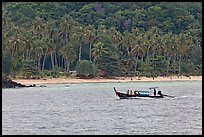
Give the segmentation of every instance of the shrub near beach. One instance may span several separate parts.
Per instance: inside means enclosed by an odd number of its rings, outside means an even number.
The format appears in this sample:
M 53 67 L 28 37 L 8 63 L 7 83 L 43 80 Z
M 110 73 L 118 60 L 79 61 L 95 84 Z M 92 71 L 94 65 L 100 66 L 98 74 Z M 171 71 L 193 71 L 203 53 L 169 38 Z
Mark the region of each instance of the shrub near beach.
M 77 76 L 79 76 L 81 78 L 90 78 L 94 77 L 96 73 L 96 69 L 92 63 L 87 60 L 82 60 L 78 62 L 76 68 Z

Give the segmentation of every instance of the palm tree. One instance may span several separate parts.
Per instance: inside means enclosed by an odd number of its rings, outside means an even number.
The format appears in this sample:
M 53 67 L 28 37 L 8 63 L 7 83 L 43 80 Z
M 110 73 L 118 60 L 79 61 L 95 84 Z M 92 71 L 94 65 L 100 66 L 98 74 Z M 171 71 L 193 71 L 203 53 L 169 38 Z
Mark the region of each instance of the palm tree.
M 24 35 L 18 35 L 21 34 L 23 32 L 22 28 L 21 28 L 17 26 L 14 28 L 14 31 L 12 36 L 11 36 L 9 41 L 8 43 L 12 45 L 12 50 L 11 55 L 13 56 L 18 55 L 16 56 L 21 55 L 23 54 L 23 49 L 25 45 L 25 40 L 23 36 Z
M 140 32 L 139 29 L 135 28 L 136 29 L 132 29 L 131 34 L 133 38 L 132 41 L 132 47 L 130 52 L 133 56 L 133 59 L 135 56 L 135 61 L 132 63 L 135 63 L 135 72 L 136 70 L 139 57 L 142 58 L 144 55 L 145 50 L 144 52 L 143 40 L 144 41 L 143 37 L 143 33 Z
M 96 37 L 94 33 L 95 31 L 93 27 L 93 26 L 90 25 L 85 28 L 85 33 L 87 33 L 86 37 L 87 36 L 87 38 L 86 38 L 88 43 L 89 43 L 89 60 L 91 63 L 92 60 L 92 56 L 91 52 L 92 50 L 92 46 L 94 41 L 97 37 L 97 35 Z
M 56 49 L 56 45 L 54 43 L 50 43 L 49 45 L 48 43 L 48 52 L 50 55 L 51 62 L 52 66 L 52 70 L 54 70 L 54 65 L 55 67 L 54 60 L 54 56 L 53 58 L 54 52 L 55 47 Z
M 79 44 L 78 62 L 79 61 L 81 60 L 82 52 L 82 46 L 86 40 L 87 35 L 84 31 L 84 28 L 80 26 L 74 26 L 72 32 L 74 33 L 72 35 L 73 39 L 71 39 L 76 41 L 73 43 L 77 43 L 78 46 Z
M 31 31 L 32 28 L 29 28 L 31 29 L 25 30 L 24 36 L 25 38 L 25 60 L 27 60 L 31 59 L 31 52 L 33 48 L 33 40 L 34 42 L 32 35 L 33 37 L 32 33 L 32 29 Z
M 134 39 L 133 34 L 129 32 L 126 30 L 124 31 L 123 42 L 126 47 L 127 56 L 128 55 L 129 55 L 130 50 L 131 51 L 133 44 Z
M 147 36 L 147 41 L 148 41 L 146 56 L 147 54 L 146 58 L 147 58 L 146 62 L 149 62 L 149 56 L 151 53 L 152 51 L 152 56 L 154 59 L 155 52 L 154 54 L 156 47 L 157 49 L 157 43 L 158 45 L 157 41 L 159 36 L 159 31 L 157 27 L 153 27 L 148 31 Z
M 94 41 L 94 43 L 102 42 L 106 42 L 104 40 L 104 38 L 107 34 L 107 31 L 105 25 L 99 25 L 96 31 L 97 33 L 93 41 Z
M 72 44 L 69 42 L 68 41 L 68 45 L 64 46 L 61 50 L 61 54 L 62 54 L 65 60 L 66 64 L 65 63 L 65 68 L 67 71 L 68 73 L 69 71 L 69 67 L 72 62 L 73 62 L 76 57 L 76 53 L 74 49 Z
M 38 70 L 41 70 L 41 60 L 43 53 L 44 55 L 44 50 L 43 50 L 44 48 L 42 44 L 42 43 L 45 44 L 42 42 L 42 38 L 46 35 L 46 30 L 45 26 L 46 28 L 45 24 L 44 24 L 42 19 L 39 16 L 35 17 L 35 18 L 33 22 L 34 25 L 32 26 L 34 27 L 33 30 L 33 37 L 34 53 L 36 60 L 37 63 L 36 63 Z
M 128 69 L 129 72 L 131 72 L 133 68 L 134 64 L 136 64 L 134 57 L 133 51 L 132 53 L 131 50 L 126 58 L 127 59 L 126 62 Z
M 173 38 L 173 34 L 171 33 L 167 33 L 163 35 L 162 34 L 161 40 L 161 44 L 163 48 L 163 53 L 167 62 L 166 70 L 167 76 L 169 73 L 169 69 L 172 58 L 172 52 L 171 47 L 172 47 L 174 42 Z
M 179 34 L 177 38 L 178 38 L 178 43 L 177 41 L 178 45 L 177 44 L 178 48 L 176 49 L 178 49 L 179 63 L 179 71 L 178 75 L 180 76 L 181 72 L 181 62 L 182 56 L 183 56 L 187 53 L 185 52 L 189 50 L 188 49 L 193 42 L 192 41 L 192 37 L 191 37 L 184 33 L 180 34 Z
M 43 72 L 46 58 L 49 48 L 48 44 L 49 45 L 53 44 L 51 43 L 49 38 L 47 37 L 49 36 L 44 36 L 41 40 L 41 44 L 43 51 L 44 56 L 42 66 L 42 70 Z M 52 62 L 53 62 L 53 61 L 52 60 Z
M 135 55 L 136 55 L 135 64 L 135 72 L 137 68 L 137 64 L 140 56 L 141 59 L 143 55 L 144 56 L 145 51 L 144 50 L 144 49 L 141 42 L 141 44 L 137 43 L 139 44 L 134 45 L 134 47 L 132 49 L 131 53 Z
M 108 53 L 108 49 L 103 46 L 105 45 L 101 42 L 97 42 L 99 43 L 94 44 L 92 51 L 92 54 L 94 58 L 94 62 L 95 61 L 103 56 L 103 55 Z
M 170 33 L 170 40 L 169 38 L 167 46 L 169 47 L 167 47 L 169 55 L 169 65 L 171 65 L 172 66 L 176 64 L 176 58 L 178 51 L 178 36 L 175 34 Z M 169 67 L 171 66 L 167 66 Z
M 52 46 L 52 55 L 50 55 L 55 57 L 52 57 L 52 61 L 53 63 L 51 64 L 56 65 L 58 66 L 57 55 L 59 47 L 58 43 L 57 42 L 58 33 L 56 29 L 56 25 L 54 20 L 50 19 L 50 21 L 49 19 L 46 25 L 46 36 L 47 34 L 50 40 L 49 44 L 53 45 Z M 66 40 L 67 39 L 63 40 L 66 41 Z
M 122 34 L 113 27 L 111 27 L 108 32 L 108 35 L 110 35 L 112 41 L 115 47 L 119 49 L 123 49 L 119 46 L 121 46 L 123 42 L 122 39 L 123 41 L 122 36 L 123 38 Z
M 41 39 L 36 39 L 33 43 L 34 47 L 33 51 L 35 60 L 36 62 L 36 66 L 38 70 L 41 70 L 41 58 L 43 54 L 42 42 Z
M 36 18 L 35 16 L 34 23 L 34 27 L 37 38 L 37 39 L 41 39 L 43 34 L 42 34 L 44 30 L 43 20 L 38 16 Z
M 64 40 L 66 41 L 64 42 L 68 42 L 69 36 L 73 27 L 75 23 L 72 18 L 68 15 L 66 15 L 62 17 L 60 25 L 59 33 L 59 37 L 60 37 Z

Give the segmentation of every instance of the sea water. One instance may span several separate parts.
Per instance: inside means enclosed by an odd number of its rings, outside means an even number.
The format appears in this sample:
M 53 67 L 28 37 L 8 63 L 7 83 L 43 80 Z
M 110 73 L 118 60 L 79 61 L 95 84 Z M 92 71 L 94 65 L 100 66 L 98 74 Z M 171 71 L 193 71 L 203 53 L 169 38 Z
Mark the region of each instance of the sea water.
M 2 89 L 2 135 L 76 135 L 80 134 L 85 135 L 195 135 L 202 135 L 202 81 L 167 81 L 165 82 L 140 82 L 118 83 L 101 83 L 67 84 L 47 84 L 46 87 L 34 87 L 10 89 Z M 163 94 L 172 95 L 177 96 L 173 98 L 147 99 L 120 99 L 114 94 L 113 87 L 120 91 L 124 92 L 128 89 L 135 90 L 148 90 L 149 87 L 156 87 L 159 87 Z

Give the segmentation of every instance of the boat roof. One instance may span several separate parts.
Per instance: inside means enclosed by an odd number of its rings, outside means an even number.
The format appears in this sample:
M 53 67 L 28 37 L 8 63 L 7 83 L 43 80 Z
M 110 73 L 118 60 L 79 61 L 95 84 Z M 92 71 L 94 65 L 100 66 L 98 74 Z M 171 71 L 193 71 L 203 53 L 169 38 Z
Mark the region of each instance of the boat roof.
M 149 91 L 143 90 L 135 90 L 135 92 L 138 92 L 149 93 Z
M 148 89 L 155 89 L 160 87 L 151 87 Z

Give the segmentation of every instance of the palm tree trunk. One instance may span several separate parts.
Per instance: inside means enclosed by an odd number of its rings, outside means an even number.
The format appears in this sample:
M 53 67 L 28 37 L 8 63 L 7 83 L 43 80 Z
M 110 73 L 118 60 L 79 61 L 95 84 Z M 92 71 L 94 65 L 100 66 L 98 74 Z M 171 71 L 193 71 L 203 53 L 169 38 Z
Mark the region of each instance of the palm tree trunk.
M 54 70 L 54 61 L 52 51 L 51 54 L 51 60 L 52 66 L 52 70 Z
M 61 56 L 60 53 L 58 57 L 59 67 L 63 67 L 61 65 Z
M 169 73 L 169 69 L 171 57 L 171 55 L 168 60 L 167 69 L 167 76 Z
M 26 52 L 26 61 L 28 59 L 29 55 L 29 49 L 27 49 Z
M 144 64 L 144 55 L 143 56 L 142 54 L 141 59 Z
M 180 77 L 181 69 L 181 53 L 179 56 L 179 74 L 178 74 Z
M 64 66 L 66 71 L 69 72 L 69 63 L 65 58 L 64 60 Z
M 64 61 L 64 67 L 67 72 L 67 67 L 65 59 L 63 59 Z
M 64 58 L 63 58 L 64 66 L 67 71 L 66 59 Z
M 154 59 L 154 53 L 155 55 L 154 50 L 152 54 L 153 54 L 152 57 L 153 55 L 153 68 L 152 66 L 153 70 L 153 74 L 151 75 L 153 75 L 153 79 L 154 79 L 155 71 L 155 66 Z
M 91 55 L 92 57 L 91 51 L 92 47 L 92 43 L 90 41 L 89 50 L 89 60 L 91 63 Z
M 149 54 L 150 46 L 148 46 L 146 54 L 147 54 L 146 58 L 146 62 L 150 62 L 149 61 L 148 57 L 149 59 Z
M 31 50 L 30 48 L 28 55 L 28 59 L 32 58 L 31 57 Z
M 48 49 L 47 49 L 43 59 L 42 70 L 43 71 L 44 70 L 44 66 L 47 53 Z
M 81 52 L 82 44 L 80 42 L 79 53 L 79 62 L 81 59 Z
M 65 67 L 64 63 L 64 59 L 62 55 L 61 58 L 61 64 L 62 68 L 65 68 L 64 65 Z
M 136 58 L 135 68 L 135 72 L 136 72 L 138 60 L 138 54 Z
M 28 52 L 24 53 L 26 52 L 23 52 L 23 57 L 25 61 L 26 59 L 27 53 Z
M 58 67 L 59 66 L 58 63 L 57 59 L 57 55 L 55 51 L 54 55 L 55 63 Z
M 41 61 L 41 56 L 40 53 L 38 57 L 37 66 L 38 70 L 41 70 L 41 64 L 40 59 Z
M 68 60 L 66 64 L 68 65 L 66 65 L 67 69 L 67 72 L 69 72 L 69 63 Z

